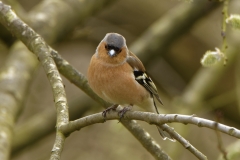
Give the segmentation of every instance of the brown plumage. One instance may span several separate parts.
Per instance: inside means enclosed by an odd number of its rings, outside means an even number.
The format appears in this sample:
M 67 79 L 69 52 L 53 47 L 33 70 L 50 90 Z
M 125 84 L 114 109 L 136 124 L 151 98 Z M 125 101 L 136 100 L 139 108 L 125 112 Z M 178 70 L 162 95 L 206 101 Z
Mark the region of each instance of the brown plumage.
M 128 105 L 132 106 L 135 105 L 140 107 L 147 111 L 152 112 L 158 112 L 154 99 L 155 97 L 162 105 L 162 102 L 158 94 L 157 89 L 150 77 L 146 73 L 145 68 L 142 63 L 137 56 L 128 50 L 126 43 L 125 38 L 119 34 L 115 33 L 108 33 L 100 43 L 97 48 L 96 53 L 92 56 L 89 67 L 88 72 L 88 76 L 89 84 L 93 91 L 99 96 L 106 101 L 111 103 L 120 105 L 124 106 Z M 170 140 L 174 140 L 169 134 L 157 126 L 160 134 L 164 139 L 169 138 Z

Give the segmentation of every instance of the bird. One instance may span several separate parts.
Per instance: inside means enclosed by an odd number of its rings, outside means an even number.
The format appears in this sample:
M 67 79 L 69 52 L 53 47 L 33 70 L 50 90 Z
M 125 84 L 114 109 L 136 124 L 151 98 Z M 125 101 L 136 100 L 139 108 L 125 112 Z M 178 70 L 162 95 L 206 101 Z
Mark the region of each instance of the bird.
M 107 113 L 111 110 L 115 110 L 120 105 L 125 107 L 119 111 L 120 117 L 120 121 L 124 114 L 128 111 L 135 105 L 143 109 L 148 112 L 155 112 L 159 114 L 155 101 L 155 99 L 161 104 L 163 105 L 162 101 L 159 96 L 157 89 L 154 83 L 150 77 L 149 77 L 143 64 L 138 57 L 129 50 L 126 44 L 126 39 L 121 35 L 117 33 L 107 33 L 97 47 L 95 53 L 91 58 L 87 73 L 88 81 L 90 88 L 100 97 L 104 100 L 108 102 L 114 104 L 102 112 L 105 118 Z M 159 132 L 163 139 L 168 139 L 172 141 L 176 140 L 168 133 L 161 128 L 161 126 L 157 126 Z

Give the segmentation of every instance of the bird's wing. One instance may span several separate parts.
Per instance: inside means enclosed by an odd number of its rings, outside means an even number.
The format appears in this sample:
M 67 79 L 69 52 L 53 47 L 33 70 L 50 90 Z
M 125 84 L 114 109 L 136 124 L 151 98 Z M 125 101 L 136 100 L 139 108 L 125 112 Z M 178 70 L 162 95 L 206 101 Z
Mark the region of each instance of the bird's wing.
M 135 78 L 136 81 L 147 89 L 151 94 L 152 95 L 162 104 L 163 104 L 158 94 L 157 88 L 156 87 L 154 83 L 150 77 L 149 77 L 145 71 L 145 68 L 142 63 L 138 58 L 138 57 L 131 52 L 129 50 L 129 56 L 127 58 L 127 63 L 132 67 L 134 71 L 133 71 Z M 157 109 L 156 110 L 158 113 Z
M 139 71 L 134 71 L 135 80 L 140 84 L 146 88 L 161 104 L 163 104 L 158 94 L 157 88 L 156 87 L 152 80 L 145 72 Z
M 145 72 L 145 68 L 141 61 L 140 60 L 136 55 L 129 51 L 129 54 L 127 58 L 127 63 L 135 70 L 136 70 L 140 71 Z

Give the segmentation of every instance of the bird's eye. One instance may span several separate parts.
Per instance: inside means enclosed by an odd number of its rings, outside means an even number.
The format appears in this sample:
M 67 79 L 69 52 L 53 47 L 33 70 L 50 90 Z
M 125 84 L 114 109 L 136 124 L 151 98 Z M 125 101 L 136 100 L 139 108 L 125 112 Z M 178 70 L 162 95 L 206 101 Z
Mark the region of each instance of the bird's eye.
M 120 48 L 110 45 L 105 45 L 105 49 L 107 50 L 111 50 L 112 49 L 118 53 L 120 53 L 122 50 Z
M 118 52 L 120 53 L 122 50 L 118 48 L 117 51 Z

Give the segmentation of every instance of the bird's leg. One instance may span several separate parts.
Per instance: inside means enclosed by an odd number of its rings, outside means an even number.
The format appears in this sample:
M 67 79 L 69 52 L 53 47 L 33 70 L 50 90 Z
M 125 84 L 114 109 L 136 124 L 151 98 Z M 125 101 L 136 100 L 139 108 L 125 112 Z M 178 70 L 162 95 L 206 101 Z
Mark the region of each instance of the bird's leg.
M 122 121 L 121 120 L 124 116 L 124 115 L 126 112 L 131 110 L 133 105 L 131 103 L 129 106 L 125 107 L 121 110 L 118 112 L 119 117 L 120 115 L 120 120 L 118 121 Z
M 112 110 L 116 110 L 116 109 L 118 106 L 118 104 L 115 104 L 111 106 L 106 109 L 102 112 L 102 116 L 105 118 L 106 118 L 106 114 Z

